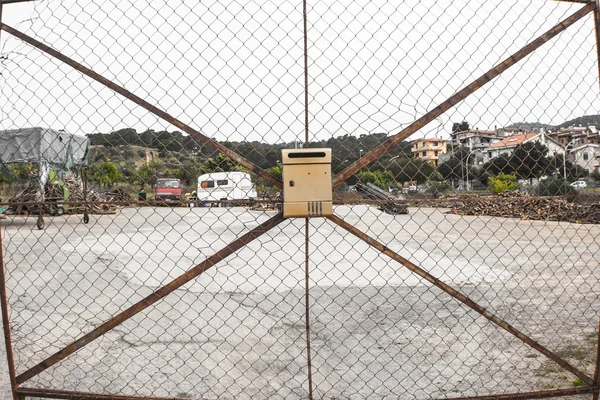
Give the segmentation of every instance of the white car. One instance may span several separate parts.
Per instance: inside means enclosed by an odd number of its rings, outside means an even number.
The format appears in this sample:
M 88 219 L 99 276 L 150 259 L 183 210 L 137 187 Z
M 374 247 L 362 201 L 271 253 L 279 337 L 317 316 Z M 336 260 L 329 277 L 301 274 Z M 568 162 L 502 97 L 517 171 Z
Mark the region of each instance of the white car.
M 577 190 L 585 189 L 587 186 L 586 182 L 584 181 L 575 181 L 570 184 L 570 186 Z

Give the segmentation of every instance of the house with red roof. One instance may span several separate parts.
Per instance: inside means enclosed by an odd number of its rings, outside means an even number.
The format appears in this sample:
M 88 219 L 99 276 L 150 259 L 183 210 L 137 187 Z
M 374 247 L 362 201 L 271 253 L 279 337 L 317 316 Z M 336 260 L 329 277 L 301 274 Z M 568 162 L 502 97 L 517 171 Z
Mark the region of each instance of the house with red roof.
M 517 146 L 529 142 L 539 142 L 545 145 L 549 150 L 548 155 L 564 154 L 565 150 L 563 146 L 557 141 L 549 136 L 543 130 L 540 132 L 534 132 L 511 135 L 493 144 L 488 147 L 486 157 L 488 161 L 503 154 L 510 156 Z

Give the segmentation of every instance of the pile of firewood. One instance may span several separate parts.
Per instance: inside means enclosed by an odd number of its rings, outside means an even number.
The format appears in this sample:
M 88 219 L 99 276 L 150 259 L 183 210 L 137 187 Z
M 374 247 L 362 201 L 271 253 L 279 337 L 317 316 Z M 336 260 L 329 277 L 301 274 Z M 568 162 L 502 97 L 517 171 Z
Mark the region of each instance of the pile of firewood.
M 461 215 L 492 216 L 515 218 L 527 220 L 564 221 L 578 223 L 600 223 L 600 204 L 584 205 L 575 203 L 562 198 L 536 197 L 521 193 L 514 192 L 506 194 L 482 197 L 478 196 L 464 196 L 452 205 L 450 213 Z
M 82 213 L 87 209 L 87 213 L 106 213 L 115 211 L 116 205 L 110 202 L 125 203 L 131 201 L 130 197 L 123 189 L 118 188 L 110 192 L 99 194 L 93 191 L 89 190 L 84 194 L 84 188 L 82 180 L 71 173 L 64 175 L 64 186 L 70 191 L 67 210 L 68 213 Z M 25 203 L 39 203 L 42 199 L 42 193 L 35 181 L 27 187 L 8 200 L 11 204 L 9 214 L 26 214 L 39 212 L 39 207 L 35 204 L 22 204 Z M 47 202 L 50 199 L 64 199 L 63 186 L 49 182 L 45 189 L 44 198 Z M 88 202 L 86 206 L 83 201 Z

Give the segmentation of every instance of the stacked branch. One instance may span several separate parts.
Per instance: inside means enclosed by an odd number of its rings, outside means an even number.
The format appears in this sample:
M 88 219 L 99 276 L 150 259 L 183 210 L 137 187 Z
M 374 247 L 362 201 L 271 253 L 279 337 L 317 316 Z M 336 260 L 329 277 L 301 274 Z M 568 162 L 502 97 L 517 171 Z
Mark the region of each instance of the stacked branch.
M 524 220 L 563 221 L 578 223 L 590 223 L 595 224 L 600 223 L 600 204 L 585 205 L 574 203 L 563 198 L 545 197 L 536 197 L 514 192 L 502 195 L 485 197 L 473 196 L 465 196 L 451 207 L 450 213 L 461 215 L 494 216 L 512 218 L 518 218 Z

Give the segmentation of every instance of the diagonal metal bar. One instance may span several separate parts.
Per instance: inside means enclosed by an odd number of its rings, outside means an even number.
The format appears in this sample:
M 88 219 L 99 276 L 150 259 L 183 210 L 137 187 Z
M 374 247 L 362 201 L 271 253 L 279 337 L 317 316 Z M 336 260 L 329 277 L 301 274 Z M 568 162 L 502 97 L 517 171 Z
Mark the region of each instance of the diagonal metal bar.
M 432 400 L 515 400 L 538 399 L 551 398 L 569 396 L 587 394 L 591 393 L 598 388 L 591 386 L 581 386 L 579 387 L 569 388 L 537 391 L 517 393 L 500 394 L 479 396 L 461 397 L 455 397 L 436 399 L 429 399 Z
M 95 329 L 78 339 L 64 348 L 23 373 L 15 378 L 18 385 L 37 375 L 45 370 L 109 331 L 153 304 L 200 275 L 219 262 L 281 223 L 284 219 L 282 213 L 279 213 L 232 242 L 228 245 L 201 263 L 195 266 L 145 298 L 115 316 Z
M 37 0 L 0 0 L 0 5 L 5 4 L 12 4 L 19 3 L 28 2 L 39 1 Z
M 560 2 L 573 3 L 584 4 L 588 4 L 596 0 L 555 0 L 553 1 Z
M 399 263 L 411 271 L 434 285 L 478 313 L 499 326 L 519 339 L 526 344 L 543 354 L 566 370 L 578 377 L 588 385 L 593 385 L 593 379 L 578 369 L 525 334 L 502 319 L 492 314 L 468 297 L 457 291 L 442 281 L 379 242 L 335 215 L 328 218 L 337 225 Z
M 164 111 L 144 100 L 121 86 L 120 86 L 58 51 L 16 29 L 4 24 L 0 24 L 1 29 L 26 42 L 38 49 L 59 60 L 70 66 L 81 73 L 91 78 L 124 97 L 147 110 L 158 117 L 175 126 L 201 142 L 210 146 L 218 150 L 232 160 L 244 166 L 262 178 L 268 181 L 278 188 L 282 188 L 282 183 L 276 178 L 255 164 L 223 145 L 208 137 Z
M 400 142 L 413 134 L 466 98 L 530 54 L 534 51 L 582 18 L 593 10 L 595 6 L 589 2 L 588 4 L 558 24 L 505 60 L 450 97 L 440 105 L 433 109 L 404 129 L 356 161 L 334 177 L 332 181 L 333 187 L 338 186 L 365 167 L 369 165 L 380 157 L 391 148 Z

